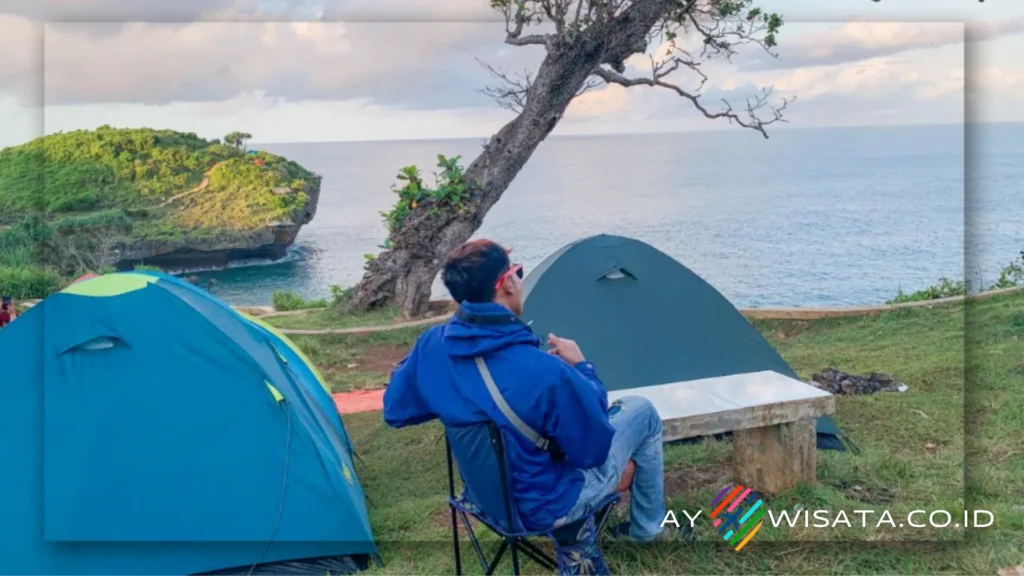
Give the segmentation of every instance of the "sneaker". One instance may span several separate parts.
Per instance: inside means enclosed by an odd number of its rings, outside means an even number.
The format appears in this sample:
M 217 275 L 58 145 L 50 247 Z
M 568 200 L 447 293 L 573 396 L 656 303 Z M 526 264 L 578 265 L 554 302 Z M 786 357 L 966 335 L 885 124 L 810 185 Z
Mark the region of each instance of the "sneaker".
M 673 542 L 692 543 L 696 538 L 696 534 L 695 529 L 688 524 L 680 524 L 679 529 L 672 526 L 668 526 L 651 541 L 647 542 L 639 542 L 642 544 L 648 544 L 660 542 Z M 627 521 L 623 521 L 612 527 L 608 531 L 609 535 L 614 539 L 631 539 L 629 534 L 631 522 Z

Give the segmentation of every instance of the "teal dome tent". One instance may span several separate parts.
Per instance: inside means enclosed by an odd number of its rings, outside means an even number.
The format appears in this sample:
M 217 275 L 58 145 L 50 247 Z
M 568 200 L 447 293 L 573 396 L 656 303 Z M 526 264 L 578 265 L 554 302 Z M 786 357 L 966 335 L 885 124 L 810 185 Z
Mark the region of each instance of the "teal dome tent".
M 270 326 L 246 317 L 186 282 L 160 273 L 128 272 L 89 278 L 45 299 L 0 333 L 7 373 L 0 383 L 0 459 L 4 464 L 0 488 L 9 498 L 0 517 L 0 574 L 190 574 L 232 570 L 239 573 L 343 573 L 356 571 L 377 554 L 350 442 L 323 379 L 297 348 Z
M 553 253 L 524 279 L 525 300 L 523 317 L 539 335 L 553 333 L 576 340 L 589 359 L 593 360 L 606 387 L 613 391 L 769 370 L 795 379 L 799 376 L 744 316 L 721 293 L 687 267 L 653 247 L 637 240 L 613 235 L 598 235 L 574 242 Z M 817 419 L 817 448 L 845 451 L 842 433 L 831 418 L 823 417 Z

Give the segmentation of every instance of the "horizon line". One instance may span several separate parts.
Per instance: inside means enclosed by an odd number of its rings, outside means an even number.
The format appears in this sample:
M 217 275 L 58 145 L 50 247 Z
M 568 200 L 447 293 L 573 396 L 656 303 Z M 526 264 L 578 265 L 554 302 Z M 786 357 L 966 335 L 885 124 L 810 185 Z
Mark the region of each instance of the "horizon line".
M 835 130 L 851 130 L 944 127 L 958 126 L 966 130 L 972 126 L 1023 125 L 1024 120 L 970 121 L 960 121 L 854 125 L 781 126 L 775 129 L 780 132 Z M 450 137 L 401 138 L 317 140 L 273 141 L 250 141 L 248 146 L 252 148 L 263 146 L 323 144 L 352 144 L 442 142 L 464 141 L 473 140 L 487 142 L 494 134 L 490 134 Z M 582 139 L 587 138 L 653 136 L 691 134 L 726 133 L 731 128 L 725 126 L 718 128 L 656 130 L 633 132 L 598 132 L 587 134 L 552 134 L 545 139 Z M 18 143 L 0 146 L 0 150 L 22 146 L 40 138 L 56 134 L 77 131 L 95 131 L 99 126 L 91 128 L 79 128 L 71 130 L 59 130 Z M 111 126 L 117 129 L 167 129 L 177 132 L 186 133 L 195 131 L 147 126 Z
M 926 127 L 960 126 L 966 128 L 972 125 L 1003 125 L 1024 124 L 1024 120 L 1013 120 L 1011 121 L 962 121 L 892 124 L 879 124 L 852 126 L 848 125 L 809 126 L 795 127 L 781 127 L 776 130 L 785 131 L 842 130 Z M 476 140 L 489 140 L 494 134 L 468 136 L 425 138 L 399 138 L 297 141 L 250 141 L 249 146 L 272 145 L 329 144 L 434 142 Z M 649 136 L 687 134 L 700 134 L 716 132 L 725 132 L 728 128 L 718 128 L 687 130 L 669 130 L 638 132 L 603 132 L 588 134 L 552 134 L 545 140 L 618 136 Z

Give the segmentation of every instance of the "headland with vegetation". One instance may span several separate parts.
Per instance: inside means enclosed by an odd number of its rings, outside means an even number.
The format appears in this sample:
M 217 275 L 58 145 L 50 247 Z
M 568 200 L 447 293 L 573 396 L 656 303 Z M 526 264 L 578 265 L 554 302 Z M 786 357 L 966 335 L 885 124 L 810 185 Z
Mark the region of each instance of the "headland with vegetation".
M 97 129 L 52 134 L 0 152 L 0 292 L 22 299 L 44 297 L 81 274 L 153 266 L 168 270 L 222 266 L 238 258 L 282 258 L 301 227 L 314 217 L 320 192 L 320 177 L 291 160 L 265 152 L 245 149 L 249 134 L 234 131 L 222 140 L 207 140 L 195 134 L 145 128 L 120 129 L 104 126 Z

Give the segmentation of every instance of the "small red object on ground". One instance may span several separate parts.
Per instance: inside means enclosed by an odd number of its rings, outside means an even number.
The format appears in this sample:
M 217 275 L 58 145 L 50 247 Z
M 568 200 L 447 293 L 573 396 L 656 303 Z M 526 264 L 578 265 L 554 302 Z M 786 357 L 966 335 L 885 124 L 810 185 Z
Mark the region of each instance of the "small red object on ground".
M 333 394 L 333 398 L 339 414 L 351 414 L 375 411 L 381 411 L 383 408 L 383 397 L 385 388 L 373 390 L 360 390 L 349 392 Z

